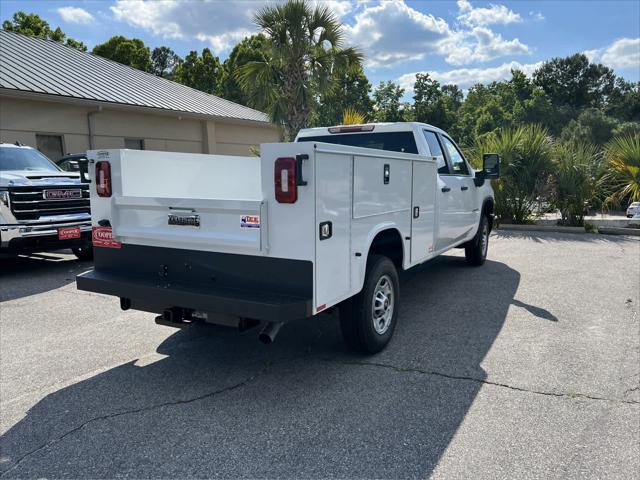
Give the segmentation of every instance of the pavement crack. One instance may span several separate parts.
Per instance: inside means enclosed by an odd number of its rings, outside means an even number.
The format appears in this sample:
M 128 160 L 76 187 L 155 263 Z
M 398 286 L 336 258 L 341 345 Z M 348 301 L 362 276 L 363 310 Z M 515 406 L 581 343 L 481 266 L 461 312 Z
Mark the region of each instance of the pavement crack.
M 7 470 L 0 474 L 0 478 L 3 478 L 17 468 L 23 461 L 40 452 L 63 440 L 69 436 L 84 429 L 88 425 L 97 422 L 127 415 L 140 413 L 154 410 L 169 406 L 185 405 L 209 398 L 212 398 L 225 393 L 244 387 L 265 373 L 271 364 L 269 361 L 265 367 L 242 381 L 220 389 L 187 399 L 179 399 L 150 405 L 138 408 L 121 411 L 98 416 L 88 419 L 78 426 L 24 454 Z
M 625 391 L 623 394 L 625 396 L 635 391 L 636 391 L 640 390 L 640 386 L 635 386 L 637 387 L 630 388 L 626 390 Z
M 468 381 L 507 389 L 515 391 L 547 396 L 575 399 L 577 398 L 596 401 L 601 401 L 614 402 L 626 404 L 640 404 L 640 401 L 610 398 L 602 397 L 579 393 L 571 392 L 554 392 L 535 390 L 525 388 L 468 376 L 454 375 L 436 371 L 427 370 L 411 367 L 402 367 L 390 364 L 375 362 L 351 361 L 344 361 L 325 359 L 328 361 L 341 363 L 345 365 L 351 365 L 368 366 L 389 369 L 401 373 L 416 373 L 441 377 L 456 380 Z

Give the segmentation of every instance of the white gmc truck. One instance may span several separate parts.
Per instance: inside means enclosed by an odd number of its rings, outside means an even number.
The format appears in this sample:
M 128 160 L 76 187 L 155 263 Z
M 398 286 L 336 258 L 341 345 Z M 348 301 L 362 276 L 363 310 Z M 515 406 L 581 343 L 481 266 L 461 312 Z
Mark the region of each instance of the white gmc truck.
M 479 266 L 485 261 L 493 217 L 494 199 L 489 179 L 499 177 L 499 157 L 495 154 L 485 154 L 483 170 L 474 172 L 455 143 L 443 130 L 422 123 L 392 123 L 307 129 L 300 132 L 294 143 L 262 144 L 260 158 L 125 150 L 88 151 L 92 182 L 90 186 L 95 268 L 77 277 L 78 289 L 118 296 L 122 308 L 159 313 L 156 322 L 179 327 L 198 321 L 238 326 L 242 330 L 262 324 L 261 341 L 272 342 L 283 322 L 310 317 L 335 306 L 339 307 L 341 328 L 348 347 L 362 353 L 377 353 L 391 340 L 398 317 L 399 293 L 398 270 L 416 266 L 454 247 L 464 247 L 468 263 Z
M 76 256 L 83 261 L 92 259 L 91 236 L 91 221 L 89 199 L 89 185 L 81 180 L 77 173 L 65 172 L 35 148 L 17 144 L 0 143 L 0 257 L 46 251 L 52 251 L 71 248 Z

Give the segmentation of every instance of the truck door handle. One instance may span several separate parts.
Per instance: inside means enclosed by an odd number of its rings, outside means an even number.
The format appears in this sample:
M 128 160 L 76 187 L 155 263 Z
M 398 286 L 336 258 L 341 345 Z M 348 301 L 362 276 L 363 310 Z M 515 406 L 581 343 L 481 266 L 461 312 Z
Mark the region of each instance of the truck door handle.
M 295 156 L 296 164 L 296 186 L 307 186 L 307 181 L 303 180 L 302 173 L 302 164 L 304 160 L 308 160 L 309 156 L 306 154 L 299 154 Z
M 463 186 L 462 185 L 461 190 L 464 191 L 468 190 L 468 187 L 467 186 Z
M 441 191 L 446 193 L 447 192 L 451 191 L 451 188 L 449 187 L 442 187 Z
M 413 211 L 413 217 L 414 219 L 419 218 L 420 213 L 420 209 L 419 206 L 414 206 Z

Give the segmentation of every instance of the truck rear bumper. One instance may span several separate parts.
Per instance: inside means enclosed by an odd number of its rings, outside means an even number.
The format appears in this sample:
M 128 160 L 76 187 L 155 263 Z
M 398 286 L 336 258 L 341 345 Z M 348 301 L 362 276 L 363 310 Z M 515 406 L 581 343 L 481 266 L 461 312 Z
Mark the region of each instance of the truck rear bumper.
M 78 289 L 115 296 L 131 300 L 133 308 L 139 305 L 143 305 L 157 312 L 176 307 L 206 312 L 220 313 L 260 320 L 281 322 L 307 317 L 312 314 L 312 299 L 257 291 L 216 288 L 160 281 L 155 281 L 100 272 L 93 270 L 80 275 L 76 279 Z

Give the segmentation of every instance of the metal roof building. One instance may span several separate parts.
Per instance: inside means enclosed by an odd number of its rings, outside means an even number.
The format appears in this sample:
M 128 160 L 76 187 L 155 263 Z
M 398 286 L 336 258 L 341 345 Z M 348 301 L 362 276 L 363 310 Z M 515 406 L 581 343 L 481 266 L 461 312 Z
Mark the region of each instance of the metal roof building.
M 37 147 L 54 158 L 62 153 L 84 151 L 91 148 L 138 148 L 209 153 L 247 154 L 249 146 L 279 139 L 279 130 L 269 123 L 267 114 L 191 88 L 55 42 L 0 30 L 0 141 L 17 141 Z

